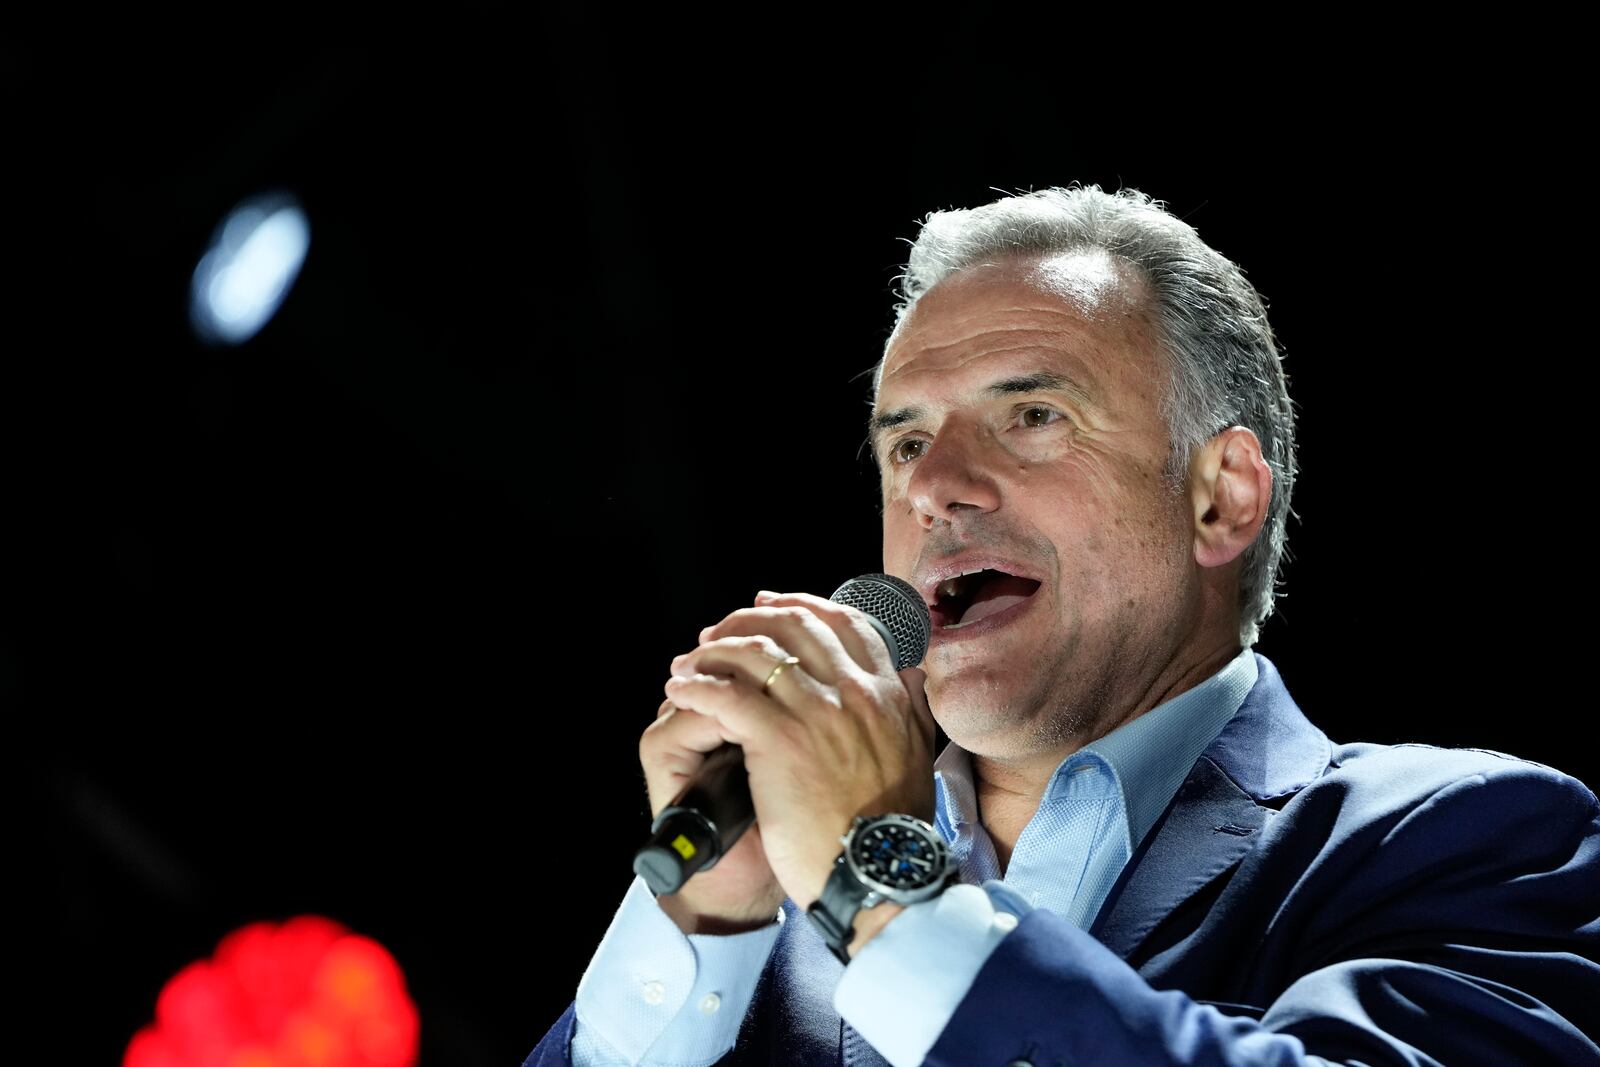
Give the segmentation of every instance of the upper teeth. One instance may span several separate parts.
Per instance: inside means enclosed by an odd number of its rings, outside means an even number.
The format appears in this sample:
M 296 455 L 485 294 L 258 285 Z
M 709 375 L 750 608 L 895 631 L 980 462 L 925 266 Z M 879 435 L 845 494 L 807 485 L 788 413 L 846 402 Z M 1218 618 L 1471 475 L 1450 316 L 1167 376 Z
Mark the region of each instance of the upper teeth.
M 939 596 L 954 596 L 958 590 L 961 578 L 980 572 L 988 568 L 979 567 L 950 577 L 939 584 L 936 591 Z

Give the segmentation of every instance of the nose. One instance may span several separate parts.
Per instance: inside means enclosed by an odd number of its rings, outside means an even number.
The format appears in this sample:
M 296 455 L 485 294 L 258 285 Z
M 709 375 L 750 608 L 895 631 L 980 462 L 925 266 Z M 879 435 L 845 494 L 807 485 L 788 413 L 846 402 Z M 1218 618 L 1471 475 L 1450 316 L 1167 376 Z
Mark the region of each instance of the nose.
M 996 510 L 1000 504 L 1000 488 L 987 461 L 991 451 L 981 428 L 950 420 L 943 426 L 915 463 L 907 487 L 907 496 L 921 526 L 930 529 L 940 524 L 950 524 L 975 515 Z

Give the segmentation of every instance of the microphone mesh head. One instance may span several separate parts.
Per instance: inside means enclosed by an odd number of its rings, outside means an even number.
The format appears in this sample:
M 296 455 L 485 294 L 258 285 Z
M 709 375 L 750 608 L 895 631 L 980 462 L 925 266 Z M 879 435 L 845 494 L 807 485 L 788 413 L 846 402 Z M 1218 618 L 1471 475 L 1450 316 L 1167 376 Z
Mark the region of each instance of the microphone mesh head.
M 866 574 L 847 581 L 829 597 L 832 601 L 857 608 L 880 622 L 894 638 L 895 665 L 897 670 L 918 665 L 924 657 L 931 635 L 931 619 L 928 607 L 916 589 L 902 579 L 886 574 Z

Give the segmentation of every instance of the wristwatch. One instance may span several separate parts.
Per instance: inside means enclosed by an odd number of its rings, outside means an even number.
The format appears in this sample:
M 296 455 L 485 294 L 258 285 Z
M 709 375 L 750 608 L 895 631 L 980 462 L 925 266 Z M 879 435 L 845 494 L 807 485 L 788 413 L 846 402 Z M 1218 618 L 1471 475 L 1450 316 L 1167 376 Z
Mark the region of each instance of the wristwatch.
M 808 916 L 819 929 L 831 952 L 845 964 L 849 963 L 848 945 L 854 940 L 854 920 L 859 911 L 886 901 L 907 905 L 933 898 L 959 877 L 959 864 L 936 829 L 919 818 L 903 814 L 888 814 L 871 817 L 857 817 L 849 831 L 840 838 L 844 847 L 817 901 L 808 908 Z

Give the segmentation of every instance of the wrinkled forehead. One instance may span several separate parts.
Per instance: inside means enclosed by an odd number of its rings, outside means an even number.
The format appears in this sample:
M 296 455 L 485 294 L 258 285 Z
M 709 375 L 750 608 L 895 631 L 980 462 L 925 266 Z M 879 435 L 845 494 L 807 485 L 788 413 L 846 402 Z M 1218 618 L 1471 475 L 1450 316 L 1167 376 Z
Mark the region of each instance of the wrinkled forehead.
M 955 357 L 963 340 L 983 331 L 1024 330 L 1070 324 L 1092 329 L 1120 329 L 1128 319 L 1136 330 L 1143 320 L 1146 290 L 1138 271 L 1100 248 L 1047 255 L 1031 254 L 981 263 L 951 274 L 922 296 L 892 332 L 874 376 L 875 398 L 887 376 L 891 378 L 911 360 L 919 367 L 935 365 L 946 356 Z

